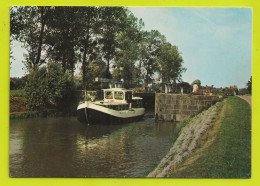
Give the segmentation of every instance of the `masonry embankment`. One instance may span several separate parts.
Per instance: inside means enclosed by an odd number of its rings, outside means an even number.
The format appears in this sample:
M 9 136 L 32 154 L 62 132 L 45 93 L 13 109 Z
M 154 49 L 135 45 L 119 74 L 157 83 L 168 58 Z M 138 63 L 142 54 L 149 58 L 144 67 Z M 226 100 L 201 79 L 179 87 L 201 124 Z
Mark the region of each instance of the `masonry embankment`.
M 173 94 L 157 93 L 155 96 L 155 116 L 156 120 L 169 121 L 180 121 L 188 119 L 190 116 L 195 114 L 212 104 L 219 100 L 218 96 L 205 95 L 201 95 L 179 94 Z
M 183 161 L 183 159 L 191 154 L 195 149 L 198 143 L 199 138 L 203 135 L 209 126 L 212 122 L 217 116 L 217 109 L 220 103 L 217 103 L 209 108 L 209 109 L 202 112 L 189 120 L 189 123 L 181 130 L 180 134 L 176 140 L 172 147 L 168 153 L 160 162 L 156 168 L 150 173 L 149 173 L 148 177 L 166 177 L 171 170 Z

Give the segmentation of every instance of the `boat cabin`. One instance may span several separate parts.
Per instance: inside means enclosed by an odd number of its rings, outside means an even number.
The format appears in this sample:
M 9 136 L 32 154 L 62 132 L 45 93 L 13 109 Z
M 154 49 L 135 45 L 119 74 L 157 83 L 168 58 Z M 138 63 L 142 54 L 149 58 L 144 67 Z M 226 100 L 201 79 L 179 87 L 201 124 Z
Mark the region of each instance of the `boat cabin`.
M 121 88 L 113 88 L 109 89 L 103 89 L 104 93 L 104 102 L 112 102 L 123 103 L 127 103 L 131 101 L 132 101 L 132 97 L 133 91 L 131 90 L 129 90 Z
M 138 97 L 133 97 L 133 91 L 131 90 L 126 89 L 122 88 L 112 88 L 110 89 L 103 89 L 104 93 L 104 101 L 98 102 L 96 102 L 96 104 L 109 108 L 111 108 L 117 110 L 127 110 L 129 107 L 130 102 L 132 104 L 131 107 L 134 108 L 141 108 L 143 107 L 143 103 L 142 98 Z

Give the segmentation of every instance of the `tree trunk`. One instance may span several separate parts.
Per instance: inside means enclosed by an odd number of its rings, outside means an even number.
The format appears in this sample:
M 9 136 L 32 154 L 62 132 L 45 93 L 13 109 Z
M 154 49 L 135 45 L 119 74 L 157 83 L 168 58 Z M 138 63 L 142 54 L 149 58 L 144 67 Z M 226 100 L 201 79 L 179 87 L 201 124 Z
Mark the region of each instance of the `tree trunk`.
M 63 53 L 62 60 L 62 66 L 64 73 L 66 70 L 66 60 L 65 53 Z
M 107 58 L 107 67 L 106 74 L 106 78 L 110 79 L 111 78 L 110 75 L 109 68 L 110 64 L 110 60 L 111 59 Z
M 44 7 L 40 7 L 41 21 L 41 27 L 38 43 L 37 56 L 35 61 L 34 66 L 38 64 L 41 65 L 40 62 L 41 52 L 42 50 L 43 36 L 45 24 L 44 15 Z
M 85 44 L 85 46 L 83 55 L 82 68 L 82 74 L 83 78 L 82 76 L 83 83 L 82 81 L 83 85 L 82 86 L 83 90 L 86 90 L 86 58 L 87 48 Z
M 87 32 L 85 41 L 84 50 L 82 62 L 82 74 L 83 78 L 82 76 L 83 83 L 82 81 L 83 85 L 82 86 L 83 90 L 86 90 L 87 87 L 86 86 L 87 82 L 86 77 L 86 69 L 87 63 L 86 58 L 89 42 L 89 27 L 88 25 Z

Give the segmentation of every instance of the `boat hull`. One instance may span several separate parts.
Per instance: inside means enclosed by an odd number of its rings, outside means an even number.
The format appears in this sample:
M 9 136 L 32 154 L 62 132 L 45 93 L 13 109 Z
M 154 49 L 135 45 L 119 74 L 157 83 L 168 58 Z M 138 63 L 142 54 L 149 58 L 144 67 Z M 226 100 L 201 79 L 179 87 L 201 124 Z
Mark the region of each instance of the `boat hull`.
M 120 124 L 124 123 L 135 122 L 141 120 L 144 115 L 144 114 L 135 115 L 133 114 L 132 113 L 130 117 L 122 117 L 113 115 L 97 110 L 90 108 L 85 107 L 77 110 L 77 116 L 79 121 L 81 122 L 85 122 L 91 124 Z M 128 112 L 135 112 L 134 108 L 133 111 L 125 111 Z M 121 111 L 116 111 L 119 112 Z

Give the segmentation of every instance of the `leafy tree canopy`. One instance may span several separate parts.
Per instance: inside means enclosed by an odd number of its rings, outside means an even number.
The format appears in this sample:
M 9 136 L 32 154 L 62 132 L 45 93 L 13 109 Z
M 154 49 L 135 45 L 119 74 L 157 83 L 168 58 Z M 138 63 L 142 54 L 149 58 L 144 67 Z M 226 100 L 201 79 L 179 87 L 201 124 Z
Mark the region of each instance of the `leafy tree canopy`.
M 192 88 L 194 84 L 197 84 L 199 88 L 200 86 L 201 88 L 201 81 L 198 79 L 194 80 L 191 84 Z

